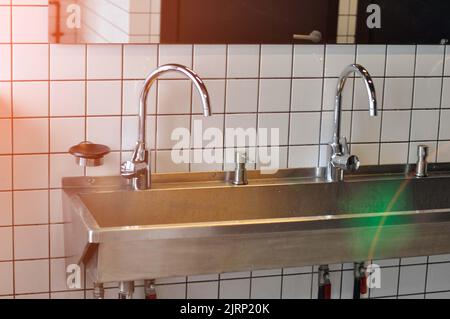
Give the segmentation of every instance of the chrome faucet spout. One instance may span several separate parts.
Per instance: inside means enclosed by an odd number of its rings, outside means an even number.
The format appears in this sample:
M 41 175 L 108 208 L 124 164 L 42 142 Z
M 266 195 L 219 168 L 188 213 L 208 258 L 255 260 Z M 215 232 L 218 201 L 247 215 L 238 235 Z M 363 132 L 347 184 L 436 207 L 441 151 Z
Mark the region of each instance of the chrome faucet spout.
M 339 78 L 336 91 L 335 102 L 335 106 L 333 128 L 333 136 L 331 144 L 331 154 L 328 165 L 327 179 L 330 181 L 338 181 L 343 179 L 343 171 L 348 170 L 358 170 L 360 163 L 358 157 L 350 154 L 347 144 L 346 138 L 341 136 L 342 97 L 346 82 L 351 74 L 355 73 L 361 77 L 364 83 L 368 95 L 369 109 L 369 113 L 371 117 L 377 116 L 378 112 L 376 93 L 373 80 L 366 68 L 357 64 L 353 64 L 346 67 Z
M 138 139 L 131 160 L 122 164 L 121 171 L 121 175 L 132 180 L 132 185 L 135 190 L 144 190 L 150 188 L 151 184 L 150 173 L 150 163 L 146 140 L 147 104 L 148 96 L 152 86 L 161 75 L 170 72 L 180 72 L 192 81 L 200 96 L 203 108 L 203 114 L 207 117 L 211 115 L 210 98 L 207 88 L 202 79 L 192 70 L 182 65 L 176 64 L 168 64 L 159 67 L 148 75 L 145 81 L 140 95 L 139 110 L 139 124 Z

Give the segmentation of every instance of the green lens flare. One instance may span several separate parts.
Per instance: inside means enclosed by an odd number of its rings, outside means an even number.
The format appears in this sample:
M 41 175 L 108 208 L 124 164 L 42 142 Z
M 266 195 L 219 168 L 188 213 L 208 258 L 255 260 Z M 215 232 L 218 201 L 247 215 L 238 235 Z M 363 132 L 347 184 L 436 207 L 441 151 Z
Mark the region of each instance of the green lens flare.
M 396 215 L 390 215 L 391 212 L 397 212 L 410 210 L 414 207 L 413 203 L 414 197 L 408 180 L 398 181 L 383 181 L 378 183 L 364 184 L 350 195 L 343 194 L 343 199 L 339 206 L 340 212 L 360 214 L 363 213 L 379 213 L 376 217 L 352 219 L 348 220 L 348 226 L 355 228 L 351 240 L 354 246 L 350 247 L 352 253 L 358 255 L 368 255 L 367 260 L 371 260 L 382 251 L 385 254 L 389 254 L 391 243 L 395 242 L 397 247 L 407 244 L 413 237 L 415 233 L 415 226 L 408 223 L 408 217 Z M 401 225 L 402 231 L 397 231 Z M 405 230 L 405 225 L 409 225 L 407 229 Z

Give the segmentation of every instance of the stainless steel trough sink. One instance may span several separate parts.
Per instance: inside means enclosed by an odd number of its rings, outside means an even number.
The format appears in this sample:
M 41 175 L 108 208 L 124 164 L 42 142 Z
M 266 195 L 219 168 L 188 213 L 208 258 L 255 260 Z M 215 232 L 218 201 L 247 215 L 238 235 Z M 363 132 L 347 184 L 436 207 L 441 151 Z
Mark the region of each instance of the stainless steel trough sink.
M 407 177 L 410 167 L 392 166 L 362 169 L 358 175 L 348 176 L 345 182 L 327 183 L 322 179 L 319 170 L 285 170 L 273 176 L 261 176 L 255 172 L 250 172 L 250 185 L 237 187 L 224 183 L 225 173 L 155 175 L 152 190 L 139 192 L 129 191 L 121 178 L 68 178 L 64 180 L 65 243 L 69 263 L 84 263 L 92 280 L 100 283 L 274 268 L 359 261 L 395 257 L 409 257 L 450 252 L 450 173 L 435 166 L 431 177 L 420 179 Z

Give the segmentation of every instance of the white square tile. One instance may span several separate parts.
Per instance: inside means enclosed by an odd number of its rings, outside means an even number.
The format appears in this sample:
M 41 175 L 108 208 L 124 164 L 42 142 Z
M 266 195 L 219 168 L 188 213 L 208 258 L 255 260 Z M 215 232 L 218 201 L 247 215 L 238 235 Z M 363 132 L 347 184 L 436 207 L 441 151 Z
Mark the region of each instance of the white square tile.
M 49 290 L 49 260 L 35 260 L 31 261 L 15 261 L 15 292 L 19 294 L 30 293 L 35 293 L 44 292 Z
M 450 79 L 448 78 L 443 78 L 442 98 L 441 105 L 442 108 L 450 108 Z M 450 64 L 450 61 L 449 62 Z
M 256 112 L 257 108 L 258 92 L 258 80 L 228 80 L 227 87 L 226 110 L 227 113 L 243 113 Z
M 237 279 L 235 280 L 225 280 L 220 282 L 220 286 L 219 299 L 248 299 L 250 295 L 250 279 Z
M 122 150 L 134 150 L 137 141 L 138 135 L 138 124 L 139 120 L 137 116 L 127 116 L 122 118 Z M 149 149 L 155 149 L 156 131 L 156 121 L 155 116 L 147 116 L 147 126 L 146 131 L 147 145 Z
M 353 294 L 354 278 L 354 274 L 353 270 L 349 270 L 347 271 L 343 271 L 342 274 L 342 284 L 341 299 L 353 299 Z
M 83 176 L 84 172 L 84 169 L 76 164 L 74 159 L 72 155 L 66 154 L 51 154 L 50 157 L 50 187 L 55 188 L 62 186 L 62 177 L 70 177 Z M 56 214 L 61 213 L 61 207 L 58 207 L 58 211 L 52 208 L 51 213 Z M 55 199 L 53 196 L 53 202 Z
M 1 192 L 0 195 L 0 226 L 8 226 L 12 225 L 12 193 L 10 192 Z
M 382 132 L 381 139 L 384 142 L 393 142 L 408 141 L 410 134 L 411 111 L 384 111 L 383 114 Z
M 50 45 L 50 79 L 55 80 L 80 80 L 86 78 L 86 46 L 82 45 L 55 45 Z
M 450 142 L 439 142 L 438 145 L 438 149 L 437 160 L 439 163 L 450 162 Z
M 157 287 L 157 293 L 158 299 L 185 299 L 186 297 L 186 284 L 175 284 L 171 285 L 162 285 Z
M 2 57 L 0 60 L 0 80 L 7 81 L 11 80 L 11 62 L 12 64 L 11 57 L 11 46 L 6 44 L 0 44 L 0 56 Z
M 156 172 L 159 173 L 179 173 L 188 172 L 189 170 L 189 163 L 176 163 L 173 161 L 171 151 L 159 151 L 157 152 L 156 163 Z M 183 150 L 187 157 L 188 159 L 190 156 L 190 151 L 188 150 Z
M 414 108 L 439 108 L 441 99 L 442 79 L 440 78 L 415 78 L 414 104 Z
M 142 80 L 124 80 L 123 83 L 123 104 L 122 109 L 124 115 L 136 115 L 139 113 L 139 109 L 140 95 L 142 90 L 143 82 Z M 149 93 L 147 101 L 147 114 L 156 114 L 156 99 L 157 85 L 153 85 Z
M 92 117 L 87 119 L 87 140 L 94 143 L 106 145 L 112 149 L 110 150 L 120 150 L 120 140 L 121 136 L 120 131 L 120 124 L 121 122 L 119 117 Z
M 290 107 L 290 102 L 291 80 L 279 79 L 262 79 L 260 83 L 260 87 L 259 92 L 260 92 L 259 105 L 259 112 L 277 112 L 288 111 Z
M 11 262 L 1 262 L 0 265 L 0 295 L 9 295 L 13 294 L 13 277 L 14 279 L 13 263 Z
M 445 47 L 441 45 L 420 45 L 417 47 L 416 68 L 416 76 L 442 76 L 443 72 L 444 55 Z
M 450 140 L 450 110 L 442 110 L 441 113 L 439 139 L 446 140 Z
M 411 45 L 389 45 L 387 51 L 387 57 L 386 76 L 414 76 L 415 51 L 415 46 Z
M 54 260 L 50 260 L 51 280 L 51 290 L 54 291 L 61 291 L 68 290 L 67 285 L 67 277 L 65 261 L 64 259 L 52 259 Z
M 445 63 L 444 74 L 446 76 L 450 75 L 450 47 L 448 44 L 446 47 L 445 61 L 443 62 Z
M 173 81 L 163 80 L 159 82 L 158 91 L 158 114 L 185 114 L 190 113 L 191 109 L 191 82 L 187 80 L 181 80 Z
M 0 141 L 0 154 L 11 154 L 12 150 L 12 145 L 11 124 L 11 120 L 7 119 L 0 119 L 0 136 L 2 136 L 1 140 Z
M 61 223 L 64 221 L 62 213 L 62 191 L 59 189 L 52 189 L 54 190 L 50 190 L 50 204 L 49 202 L 50 210 L 50 222 L 53 223 Z
M 48 188 L 48 155 L 18 155 L 14 157 L 14 189 L 33 189 Z
M 267 132 L 266 139 L 267 143 L 265 145 L 261 145 L 261 140 L 259 144 L 260 146 L 277 145 L 288 145 L 289 125 L 289 113 L 268 113 L 266 114 L 259 114 L 258 125 L 258 134 L 260 139 L 264 128 Z M 278 130 L 279 138 L 274 145 L 272 143 L 271 134 L 273 129 Z
M 225 138 L 225 147 L 247 147 L 256 146 L 256 135 L 251 134 L 251 132 L 255 132 L 257 118 L 256 114 L 232 114 L 230 115 L 226 115 L 225 120 L 225 132 L 230 129 L 234 129 L 234 131 L 239 137 L 226 135 Z M 244 141 L 243 139 L 243 134 L 246 134 Z
M 80 116 L 85 114 L 85 94 L 86 96 L 85 82 L 81 81 L 66 81 L 56 82 L 52 81 L 50 84 L 50 116 Z
M 120 45 L 88 45 L 87 50 L 87 79 L 120 79 L 122 74 L 122 49 Z
M 319 156 L 319 146 L 290 146 L 289 149 L 289 157 L 288 168 L 312 168 L 317 167 Z
M 427 263 L 428 257 L 426 256 L 421 256 L 417 257 L 413 257 L 403 258 L 401 260 L 401 264 L 402 266 L 407 265 L 414 265 L 423 264 Z
M 173 147 L 178 141 L 172 140 L 172 134 L 175 129 L 182 128 L 187 129 L 189 132 L 190 126 L 190 115 L 167 115 L 165 116 L 158 116 L 157 123 L 157 129 L 158 127 L 157 136 L 157 148 L 159 149 L 168 150 L 173 148 Z M 189 143 L 189 139 L 187 142 Z
M 291 115 L 290 138 L 290 145 L 311 144 L 319 144 L 320 113 L 295 113 Z
M 333 135 L 334 116 L 334 112 L 322 112 L 321 139 L 321 143 L 326 144 L 331 143 Z M 352 115 L 350 111 L 343 111 L 341 115 L 341 136 L 344 136 L 348 138 L 351 136 L 351 115 Z
M 158 50 L 157 46 L 153 45 L 125 45 L 124 48 L 124 78 L 129 79 L 143 79 L 147 77 L 147 75 L 157 67 L 157 54 Z
M 50 257 L 54 258 L 63 257 L 65 256 L 64 244 L 64 225 L 62 224 L 53 224 L 55 225 L 50 225 Z
M 89 81 L 87 87 L 87 111 L 88 115 L 119 115 L 121 112 L 121 85 L 120 81 Z
M 367 91 L 365 84 L 363 80 L 356 78 L 354 85 L 354 90 L 353 109 L 358 110 L 368 110 L 369 106 L 368 96 Z M 384 79 L 376 78 L 373 79 L 377 101 L 377 106 L 380 111 L 383 107 L 384 85 Z
M 269 174 L 274 173 L 278 170 L 288 168 L 288 146 L 279 147 L 275 146 L 270 147 L 258 147 L 257 152 L 256 169 Z
M 0 190 L 11 190 L 12 186 L 12 179 L 11 164 L 12 160 L 11 156 L 0 156 L 0 169 L 3 173 L 0 176 Z
M 13 113 L 15 117 L 48 116 L 49 112 L 49 104 L 48 97 L 49 93 L 48 82 L 13 82 Z
M 260 53 L 260 45 L 230 45 L 228 48 L 228 67 L 227 74 L 228 78 L 257 78 L 259 75 Z
M 194 283 L 188 283 L 187 288 L 187 298 L 190 299 L 217 299 L 218 297 L 218 282 L 216 281 L 210 281 L 212 282 Z
M 378 165 L 379 159 L 379 145 L 377 144 L 352 144 L 351 147 L 351 152 L 359 157 L 361 164 L 361 165 L 365 166 L 370 165 Z
M 351 64 L 355 62 L 355 46 L 351 45 L 329 45 L 326 47 L 325 68 L 325 76 L 332 77 L 339 77 L 346 67 Z
M 48 196 L 49 194 L 47 190 L 40 190 L 38 191 L 20 191 L 14 192 L 14 219 L 15 225 L 22 225 L 43 224 L 48 223 L 49 219 L 49 211 Z
M 444 263 L 442 264 L 432 264 L 428 265 L 428 272 L 427 279 L 426 292 L 434 292 L 445 291 L 450 290 L 450 279 L 447 275 L 450 270 L 450 263 Z
M 417 110 L 413 112 L 412 119 L 411 136 L 411 140 L 415 141 L 420 140 L 436 140 L 438 136 L 439 114 L 439 110 Z
M 13 6 L 12 17 L 12 38 L 14 43 L 48 43 L 48 6 Z
M 0 229 L 0 239 L 2 243 L 2 246 L 0 246 L 0 261 L 9 261 L 13 259 L 13 236 L 12 227 L 3 227 L 1 228 Z
M 225 97 L 225 80 L 205 80 L 205 84 L 207 88 L 208 92 L 210 96 L 210 104 L 211 110 L 213 114 L 218 113 L 224 113 Z M 192 99 L 193 99 L 192 104 L 192 112 L 196 114 L 203 113 L 203 107 L 201 102 L 200 97 L 196 89 L 194 89 Z
M 251 284 L 251 294 L 250 299 L 281 299 L 281 284 L 282 276 L 274 276 L 276 277 L 271 277 L 253 278 Z
M 50 121 L 50 152 L 68 152 L 71 146 L 77 145 L 81 141 L 85 139 L 85 125 L 84 118 L 52 118 Z
M 96 167 L 88 167 L 86 170 L 86 175 L 89 176 L 107 176 L 120 175 L 120 168 L 121 162 L 120 153 L 118 152 L 113 152 L 105 156 L 104 163 L 102 166 Z M 63 175 L 66 176 L 68 175 Z
M 217 274 L 208 274 L 206 275 L 198 275 L 188 276 L 187 279 L 188 282 L 195 282 L 210 281 L 214 281 L 219 279 L 219 275 Z
M 311 292 L 312 274 L 303 274 L 305 275 L 285 276 L 283 278 L 283 282 L 282 299 L 311 299 Z
M 445 254 L 441 255 L 437 255 L 429 256 L 429 262 L 432 263 L 449 262 L 450 262 L 450 254 Z
M 377 288 L 370 289 L 370 296 L 373 298 L 382 297 L 393 296 L 397 295 L 397 291 L 399 271 L 399 267 L 395 267 L 391 268 L 381 268 L 381 288 L 377 289 Z
M 174 63 L 183 65 L 192 68 L 193 50 L 193 45 L 159 45 L 159 65 L 171 64 Z M 184 75 L 179 74 L 175 73 L 164 75 L 163 78 L 184 78 Z
M 197 74 L 202 78 L 224 78 L 226 73 L 226 45 L 194 45 L 194 69 Z
M 48 225 L 34 225 L 32 226 L 16 226 L 14 229 L 14 246 L 15 258 L 20 260 L 23 259 L 28 259 L 49 258 L 49 230 Z
M 48 119 L 43 119 L 39 118 L 37 119 L 15 119 L 13 122 L 13 140 L 14 152 L 23 154 L 30 153 L 45 153 L 49 151 L 48 134 L 49 134 Z
M 212 148 L 223 148 L 223 133 L 221 134 L 220 138 L 212 134 L 212 130 L 218 130 L 224 132 L 223 128 L 224 126 L 224 115 L 213 115 L 209 117 L 205 117 L 201 115 L 192 115 L 191 134 L 191 146 L 198 149 L 203 147 Z
M 283 77 L 281 78 L 291 77 L 292 71 L 292 66 L 293 50 L 292 45 L 262 45 L 261 50 L 261 63 L 260 76 L 263 77 Z
M 323 80 L 319 79 L 294 79 L 292 83 L 292 104 L 291 111 L 320 111 L 321 109 L 322 100 Z
M 385 109 L 408 109 L 412 107 L 413 81 L 413 79 L 406 79 L 390 78 L 385 79 L 385 95 L 383 104 Z
M 190 172 L 210 172 L 223 171 L 223 164 L 221 159 L 223 158 L 223 149 L 206 149 L 204 150 L 198 149 L 190 151 L 191 159 L 192 157 L 190 168 Z M 212 162 L 209 158 L 213 159 Z M 208 158 L 208 160 L 205 159 Z
M 338 79 L 332 78 L 324 79 L 323 104 L 323 110 L 335 110 L 336 95 L 338 82 Z M 354 79 L 348 79 L 345 87 L 343 92 L 342 103 L 342 110 L 351 110 L 353 105 Z
M 408 143 L 383 143 L 381 146 L 380 163 L 381 165 L 396 164 L 405 164 L 408 159 Z
M 372 77 L 377 76 L 384 76 L 385 72 L 386 54 L 386 45 L 357 45 L 357 55 L 356 62 L 364 67 L 368 70 Z
M 294 68 L 293 73 L 294 77 L 322 77 L 324 73 L 324 56 L 325 46 L 321 45 L 294 45 Z
M 12 95 L 11 90 L 12 92 L 11 87 L 12 87 L 11 82 L 7 83 L 8 82 L 1 82 L 0 85 L 0 117 L 10 117 L 12 112 L 11 107 L 11 97 Z
M 12 8 L 8 7 L 4 6 L 5 7 L 0 7 L 0 43 L 10 43 L 11 41 L 11 18 L 10 9 Z
M 353 115 L 352 127 L 352 131 L 351 142 L 356 143 L 378 142 L 380 137 L 381 123 L 381 116 L 374 117 L 370 117 L 369 112 L 363 111 L 355 111 Z
M 13 44 L 13 80 L 49 80 L 49 44 Z
M 439 300 L 445 299 L 449 299 L 450 297 L 450 293 L 446 292 L 442 292 L 444 293 L 430 293 L 425 295 L 425 299 L 441 299 Z
M 407 266 L 401 267 L 400 275 L 399 288 L 399 294 L 410 294 L 423 293 L 425 290 L 425 284 L 427 269 L 427 265 L 422 265 L 418 266 Z

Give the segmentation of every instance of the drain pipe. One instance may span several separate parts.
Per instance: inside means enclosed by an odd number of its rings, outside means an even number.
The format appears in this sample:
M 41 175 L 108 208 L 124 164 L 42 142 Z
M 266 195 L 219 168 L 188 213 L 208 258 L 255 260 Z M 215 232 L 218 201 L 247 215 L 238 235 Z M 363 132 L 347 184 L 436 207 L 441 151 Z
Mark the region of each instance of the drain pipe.
M 354 282 L 353 299 L 368 299 L 367 275 L 367 274 L 365 261 L 361 263 L 354 263 Z
M 134 283 L 133 281 L 129 281 L 127 282 L 120 282 L 119 285 L 119 289 L 118 298 L 121 299 L 131 299 L 133 298 L 134 290 Z
M 157 296 L 155 284 L 155 280 L 146 280 L 145 279 L 144 284 L 145 300 L 153 300 L 157 299 Z
M 319 285 L 318 292 L 318 299 L 321 300 L 331 299 L 331 286 L 330 275 L 329 266 L 327 265 L 321 265 L 319 268 L 319 277 L 318 281 Z

